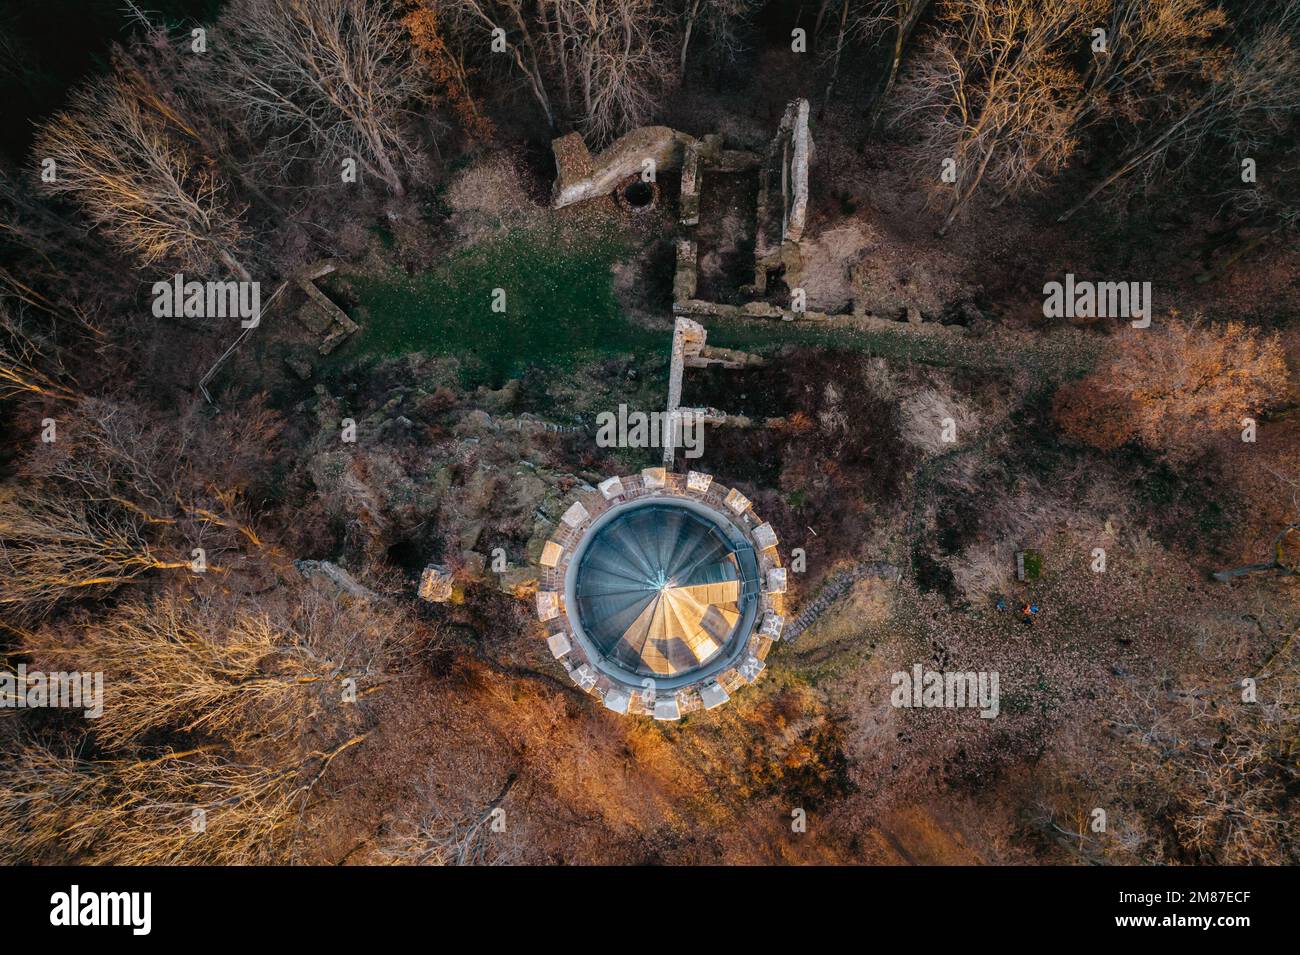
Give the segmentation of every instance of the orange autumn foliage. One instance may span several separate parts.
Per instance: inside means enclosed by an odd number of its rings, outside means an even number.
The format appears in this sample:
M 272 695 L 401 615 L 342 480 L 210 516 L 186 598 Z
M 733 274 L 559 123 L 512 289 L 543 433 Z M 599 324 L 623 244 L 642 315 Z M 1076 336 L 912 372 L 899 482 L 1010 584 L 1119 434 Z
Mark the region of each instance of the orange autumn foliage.
M 1288 371 L 1278 335 L 1266 336 L 1236 321 L 1223 324 L 1187 323 L 1174 318 L 1145 329 L 1125 329 L 1094 372 L 1057 392 L 1054 409 L 1057 422 L 1067 435 L 1101 449 L 1112 449 L 1133 440 L 1173 460 L 1187 460 L 1205 449 L 1218 434 L 1243 429 L 1243 420 L 1279 404 L 1287 395 Z
M 494 127 L 490 120 L 483 116 L 468 89 L 466 70 L 458 58 L 451 53 L 439 28 L 437 0 L 420 0 L 403 16 L 402 22 L 411 39 L 412 47 L 419 61 L 427 69 L 437 96 L 447 103 L 466 134 L 476 141 L 490 140 L 494 133 Z

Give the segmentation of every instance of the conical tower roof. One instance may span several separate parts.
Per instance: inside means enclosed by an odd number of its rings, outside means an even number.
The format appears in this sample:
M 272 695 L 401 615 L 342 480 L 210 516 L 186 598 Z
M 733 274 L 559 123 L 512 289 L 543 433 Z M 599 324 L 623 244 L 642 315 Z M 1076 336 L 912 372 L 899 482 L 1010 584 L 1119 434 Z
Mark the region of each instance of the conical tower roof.
M 636 673 L 652 677 L 674 676 L 705 664 L 725 647 L 739 620 L 740 581 L 736 557 L 731 543 L 705 518 L 681 507 L 652 505 L 632 510 L 599 529 L 586 549 L 577 572 L 575 593 L 583 629 L 604 655 Z

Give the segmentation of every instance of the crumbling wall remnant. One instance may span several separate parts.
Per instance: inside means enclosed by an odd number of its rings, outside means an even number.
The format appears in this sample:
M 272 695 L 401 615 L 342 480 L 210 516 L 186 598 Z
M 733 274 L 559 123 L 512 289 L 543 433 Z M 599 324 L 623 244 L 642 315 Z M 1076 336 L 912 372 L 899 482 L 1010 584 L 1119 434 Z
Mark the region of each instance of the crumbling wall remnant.
M 653 164 L 653 174 L 681 167 L 687 146 L 696 141 L 693 137 L 664 126 L 634 128 L 597 155 L 592 157 L 579 133 L 573 132 L 554 140 L 552 144 L 557 170 L 552 205 L 557 209 L 585 200 L 611 194 L 627 177 L 643 174 L 647 159 Z
M 686 147 L 681 178 L 679 205 L 680 210 L 679 219 L 682 226 L 693 226 L 699 223 L 701 163 L 701 143 L 697 140 Z
M 346 338 L 357 331 L 359 327 L 348 315 L 316 286 L 315 281 L 335 271 L 337 266 L 332 262 L 326 261 L 311 266 L 296 278 L 296 283 L 308 299 L 297 314 L 298 321 L 311 332 L 323 338 L 319 346 L 320 355 L 328 355 Z
M 809 104 L 805 98 L 789 103 L 768 150 L 761 176 L 757 205 L 754 290 L 760 295 L 766 294 L 768 272 L 783 270 L 790 286 L 797 284 L 802 262 L 798 247 L 806 225 L 808 194 L 808 168 L 812 158 L 813 146 L 808 124 Z
M 808 99 L 799 99 L 788 105 L 776 137 L 781 144 L 782 155 L 783 241 L 798 242 L 802 237 L 805 225 L 808 196 L 808 169 L 812 154 L 812 143 L 808 122 L 810 108 Z

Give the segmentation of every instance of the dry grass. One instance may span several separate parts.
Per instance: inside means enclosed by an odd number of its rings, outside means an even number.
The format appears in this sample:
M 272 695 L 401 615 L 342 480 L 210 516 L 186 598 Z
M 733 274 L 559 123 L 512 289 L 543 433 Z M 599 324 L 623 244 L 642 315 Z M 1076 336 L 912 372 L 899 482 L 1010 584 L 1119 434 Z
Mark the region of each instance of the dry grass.
M 455 175 L 446 188 L 445 198 L 452 211 L 451 223 L 464 244 L 471 245 L 525 224 L 541 210 L 530 198 L 515 161 L 507 153 L 491 152 L 478 159 Z
M 1010 591 L 1014 575 L 1016 544 L 1007 538 L 993 543 L 978 544 L 968 549 L 952 567 L 955 581 L 967 598 L 973 602 L 987 598 L 996 593 L 1005 593 Z
M 912 391 L 900 401 L 900 410 L 902 422 L 901 433 L 904 440 L 923 453 L 931 455 L 951 450 L 959 444 L 972 440 L 978 435 L 982 419 L 974 404 L 935 386 Z M 950 425 L 956 429 L 951 432 L 955 437 L 955 442 L 944 441 L 945 431 Z

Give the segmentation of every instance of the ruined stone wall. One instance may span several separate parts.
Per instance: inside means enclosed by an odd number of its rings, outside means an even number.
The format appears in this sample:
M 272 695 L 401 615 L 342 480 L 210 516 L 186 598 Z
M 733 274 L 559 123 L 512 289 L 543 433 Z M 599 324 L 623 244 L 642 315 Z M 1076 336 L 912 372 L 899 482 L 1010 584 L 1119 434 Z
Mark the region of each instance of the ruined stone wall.
M 808 197 L 808 169 L 812 156 L 812 142 L 808 123 L 810 106 L 807 99 L 799 99 L 788 105 L 777 136 L 782 142 L 783 241 L 798 242 L 802 237 L 805 226 Z
M 552 146 L 557 168 L 552 204 L 557 209 L 585 200 L 611 194 L 623 180 L 642 173 L 646 159 L 653 162 L 656 176 L 659 172 L 681 168 L 687 146 L 695 141 L 693 137 L 664 126 L 634 128 L 595 157 L 590 154 L 579 133 L 575 132 L 554 140 Z

